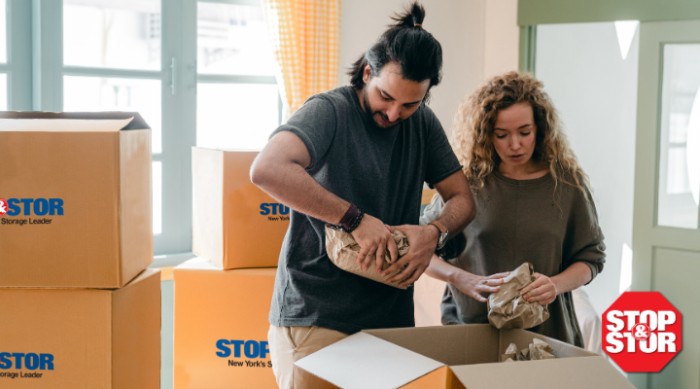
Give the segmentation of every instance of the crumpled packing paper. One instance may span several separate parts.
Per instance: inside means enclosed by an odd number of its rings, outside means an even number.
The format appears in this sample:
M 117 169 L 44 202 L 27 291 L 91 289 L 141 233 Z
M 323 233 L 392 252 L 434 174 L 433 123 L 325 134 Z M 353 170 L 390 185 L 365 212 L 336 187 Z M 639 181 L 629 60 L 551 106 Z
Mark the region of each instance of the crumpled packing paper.
M 549 317 L 549 313 L 547 307 L 537 303 L 529 303 L 524 300 L 520 294 L 520 289 L 534 281 L 534 270 L 532 264 L 528 262 L 524 262 L 506 277 L 498 292 L 490 294 L 487 302 L 488 306 L 488 319 L 491 324 L 498 329 L 521 328 L 525 329 L 534 327 L 546 321 Z
M 354 239 L 351 234 L 339 229 L 326 225 L 325 229 L 326 239 L 326 250 L 331 261 L 338 267 L 344 270 L 363 277 L 395 287 L 400 288 L 397 284 L 386 282 L 382 276 L 376 271 L 374 259 L 367 270 L 363 270 L 360 265 L 356 262 L 356 258 L 360 250 L 360 246 Z M 398 230 L 394 229 L 392 236 L 398 248 L 399 258 L 407 253 L 409 248 L 408 239 L 404 233 Z M 382 271 L 392 264 L 390 254 L 387 249 L 384 255 L 384 262 L 382 266 Z
M 501 357 L 501 362 L 512 361 L 539 360 L 555 358 L 551 346 L 546 342 L 538 338 L 533 338 L 531 342 L 526 349 L 518 350 L 518 349 L 515 343 L 510 343 Z

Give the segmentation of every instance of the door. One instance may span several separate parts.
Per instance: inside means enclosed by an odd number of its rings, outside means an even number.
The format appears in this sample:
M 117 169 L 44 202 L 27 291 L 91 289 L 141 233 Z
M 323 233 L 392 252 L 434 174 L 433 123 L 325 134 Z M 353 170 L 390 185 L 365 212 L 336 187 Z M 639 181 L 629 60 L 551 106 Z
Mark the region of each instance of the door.
M 674 22 L 641 22 L 640 27 L 634 201 L 632 290 L 658 290 L 683 313 L 683 350 L 659 374 L 632 374 L 629 379 L 639 388 L 700 388 L 700 332 L 700 293 L 697 288 L 700 271 L 700 215 L 699 211 L 700 171 L 700 21 L 678 21 Z

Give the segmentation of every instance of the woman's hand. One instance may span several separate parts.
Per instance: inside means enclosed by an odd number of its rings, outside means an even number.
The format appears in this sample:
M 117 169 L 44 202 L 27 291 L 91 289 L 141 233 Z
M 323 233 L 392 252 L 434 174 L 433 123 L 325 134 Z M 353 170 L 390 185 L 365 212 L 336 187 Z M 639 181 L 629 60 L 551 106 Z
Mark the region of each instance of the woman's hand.
M 534 273 L 535 280 L 520 290 L 521 296 L 529 303 L 538 303 L 544 305 L 552 304 L 558 294 L 557 288 L 551 278 L 539 273 Z
M 460 271 L 455 276 L 451 284 L 464 294 L 480 302 L 485 303 L 489 294 L 497 292 L 504 282 L 503 278 L 507 276 L 509 272 L 498 273 L 487 276 L 481 276 L 465 271 Z

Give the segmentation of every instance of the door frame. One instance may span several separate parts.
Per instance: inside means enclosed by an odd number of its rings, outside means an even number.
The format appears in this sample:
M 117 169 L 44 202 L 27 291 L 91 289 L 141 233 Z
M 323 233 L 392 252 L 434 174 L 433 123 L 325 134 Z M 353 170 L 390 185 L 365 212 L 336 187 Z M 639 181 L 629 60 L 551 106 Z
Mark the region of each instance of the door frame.
M 520 40 L 519 67 L 521 71 L 535 72 L 535 62 L 537 26 L 546 24 L 612 22 L 620 20 L 638 20 L 640 24 L 640 63 L 642 63 L 643 28 L 650 22 L 700 21 L 700 2 L 690 2 L 680 0 L 518 0 L 518 24 L 520 28 Z M 649 290 L 652 282 L 652 258 L 648 248 L 653 242 L 639 243 L 644 237 L 673 242 L 679 242 L 684 239 L 677 239 L 678 229 L 660 228 L 655 226 L 655 210 L 658 175 L 656 164 L 658 157 L 657 121 L 655 109 L 652 118 L 647 117 L 650 113 L 638 109 L 635 152 L 636 156 L 645 155 L 645 161 L 635 156 L 635 173 L 633 243 L 633 251 L 635 255 L 635 269 L 632 287 L 636 290 Z M 659 104 L 659 83 L 638 82 L 638 105 Z M 628 374 L 628 380 L 640 389 L 647 389 L 649 380 L 649 374 Z M 639 201 L 655 205 L 643 210 L 637 206 Z M 652 120 L 646 127 L 639 124 L 645 120 Z M 639 76 L 641 81 L 644 74 L 640 66 Z M 657 172 L 650 177 L 643 172 Z M 652 103 L 642 99 L 653 99 Z M 687 231 L 688 235 L 698 231 Z M 687 234 L 681 230 L 680 234 Z

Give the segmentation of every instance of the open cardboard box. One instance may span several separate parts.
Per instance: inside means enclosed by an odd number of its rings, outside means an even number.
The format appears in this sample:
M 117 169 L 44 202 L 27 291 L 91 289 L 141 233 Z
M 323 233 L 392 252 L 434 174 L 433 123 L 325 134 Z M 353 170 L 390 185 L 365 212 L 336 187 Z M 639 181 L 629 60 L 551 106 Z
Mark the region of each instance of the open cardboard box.
M 43 287 L 120 288 L 149 266 L 153 258 L 151 178 L 151 130 L 138 113 L 122 112 L 69 113 L 26 112 L 0 112 L 0 267 L 0 287 Z
M 344 388 L 412 388 L 523 389 L 634 388 L 604 357 L 551 338 L 523 330 L 498 330 L 487 324 L 462 325 L 369 330 L 357 333 L 316 352 L 296 362 L 298 366 L 333 385 Z M 534 337 L 540 338 L 552 346 L 556 359 L 513 362 L 498 362 L 501 354 L 511 342 L 515 342 L 519 349 L 526 348 Z

